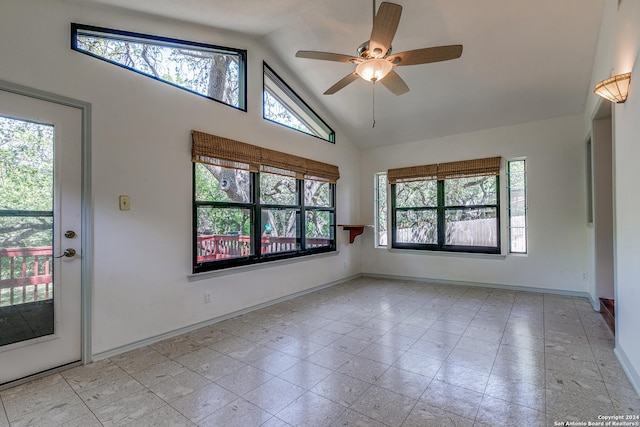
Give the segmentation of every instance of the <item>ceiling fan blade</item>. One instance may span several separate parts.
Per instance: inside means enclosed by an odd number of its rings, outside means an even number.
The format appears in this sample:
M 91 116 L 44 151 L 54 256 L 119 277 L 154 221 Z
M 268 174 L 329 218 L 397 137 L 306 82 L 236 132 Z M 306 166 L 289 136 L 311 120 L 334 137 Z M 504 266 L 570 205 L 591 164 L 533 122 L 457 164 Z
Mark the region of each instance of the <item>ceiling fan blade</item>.
M 402 11 L 402 6 L 392 3 L 382 2 L 374 19 L 369 45 L 369 54 L 374 57 L 383 57 L 389 49 L 398 27 Z
M 362 60 L 359 58 L 347 55 L 334 53 L 314 51 L 306 51 L 302 50 L 297 52 L 295 56 L 301 58 L 332 61 L 340 62 L 353 63 L 361 62 Z
M 360 77 L 354 72 L 353 72 L 343 78 L 331 87 L 324 92 L 325 95 L 330 95 L 335 93 L 345 87 L 349 84 L 358 79 Z
M 450 60 L 459 58 L 462 55 L 463 45 L 448 45 L 446 46 L 442 46 L 425 48 L 402 52 L 391 55 L 387 58 L 392 64 L 399 66 L 416 65 Z
M 408 87 L 404 80 L 392 69 L 380 82 L 382 84 L 393 93 L 396 95 L 401 95 L 409 91 Z

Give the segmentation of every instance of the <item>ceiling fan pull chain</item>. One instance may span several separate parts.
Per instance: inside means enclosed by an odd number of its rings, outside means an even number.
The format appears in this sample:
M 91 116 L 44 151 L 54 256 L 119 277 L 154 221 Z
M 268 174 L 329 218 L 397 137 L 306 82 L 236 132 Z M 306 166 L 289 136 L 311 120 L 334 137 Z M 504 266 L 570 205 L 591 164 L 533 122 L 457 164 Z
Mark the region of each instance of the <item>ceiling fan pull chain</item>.
M 375 80 L 373 80 L 372 83 L 373 83 L 372 86 L 372 128 L 375 128 Z

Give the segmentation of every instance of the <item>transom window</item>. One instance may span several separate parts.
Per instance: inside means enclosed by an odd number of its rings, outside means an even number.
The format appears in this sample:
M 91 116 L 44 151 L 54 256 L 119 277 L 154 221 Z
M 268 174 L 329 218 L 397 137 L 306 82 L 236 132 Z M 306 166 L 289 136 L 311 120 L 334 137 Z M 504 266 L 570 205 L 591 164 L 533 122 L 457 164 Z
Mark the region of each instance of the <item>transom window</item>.
M 335 133 L 266 63 L 263 63 L 263 72 L 264 76 L 263 89 L 263 115 L 264 119 L 268 120 L 328 141 L 334 143 L 335 141 Z
M 241 265 L 245 265 L 336 250 L 335 231 L 335 182 L 339 177 L 337 167 L 323 163 L 286 154 L 239 142 L 194 131 L 193 137 L 194 209 L 194 236 L 193 269 L 195 273 Z
M 136 33 L 72 23 L 72 49 L 191 92 L 217 101 L 242 110 L 246 110 L 246 51 L 238 49 Z
M 391 224 L 392 248 L 451 251 L 460 252 L 500 253 L 499 200 L 499 183 L 500 157 L 422 166 L 389 170 L 388 177 L 391 184 Z

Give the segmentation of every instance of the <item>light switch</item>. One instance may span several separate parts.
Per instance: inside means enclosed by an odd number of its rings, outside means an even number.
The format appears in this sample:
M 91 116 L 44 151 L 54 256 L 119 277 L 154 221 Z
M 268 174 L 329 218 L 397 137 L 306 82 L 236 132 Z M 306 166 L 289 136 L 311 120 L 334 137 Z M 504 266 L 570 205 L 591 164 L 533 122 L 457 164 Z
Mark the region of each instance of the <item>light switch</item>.
M 126 211 L 130 210 L 130 197 L 127 195 L 120 195 L 119 198 L 119 209 L 122 211 Z

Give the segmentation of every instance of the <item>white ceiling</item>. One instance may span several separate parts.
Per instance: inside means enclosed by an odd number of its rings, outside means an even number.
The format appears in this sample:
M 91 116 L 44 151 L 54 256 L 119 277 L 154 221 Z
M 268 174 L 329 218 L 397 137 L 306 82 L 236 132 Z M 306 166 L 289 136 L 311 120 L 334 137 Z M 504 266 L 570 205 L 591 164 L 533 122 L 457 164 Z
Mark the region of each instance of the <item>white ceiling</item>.
M 376 127 L 372 128 L 372 86 L 360 79 L 332 96 L 321 95 L 325 90 L 355 68 L 350 64 L 294 58 L 297 50 L 315 50 L 355 55 L 356 48 L 370 37 L 373 0 L 75 0 L 82 2 L 102 3 L 249 34 L 262 40 L 333 115 L 333 119 L 359 147 L 366 148 L 401 143 L 584 112 L 599 29 L 605 0 L 392 0 L 403 7 L 403 14 L 393 44 L 393 51 L 398 52 L 437 45 L 464 44 L 462 58 L 453 61 L 395 68 L 411 89 L 409 93 L 397 97 L 380 85 L 375 88 Z

